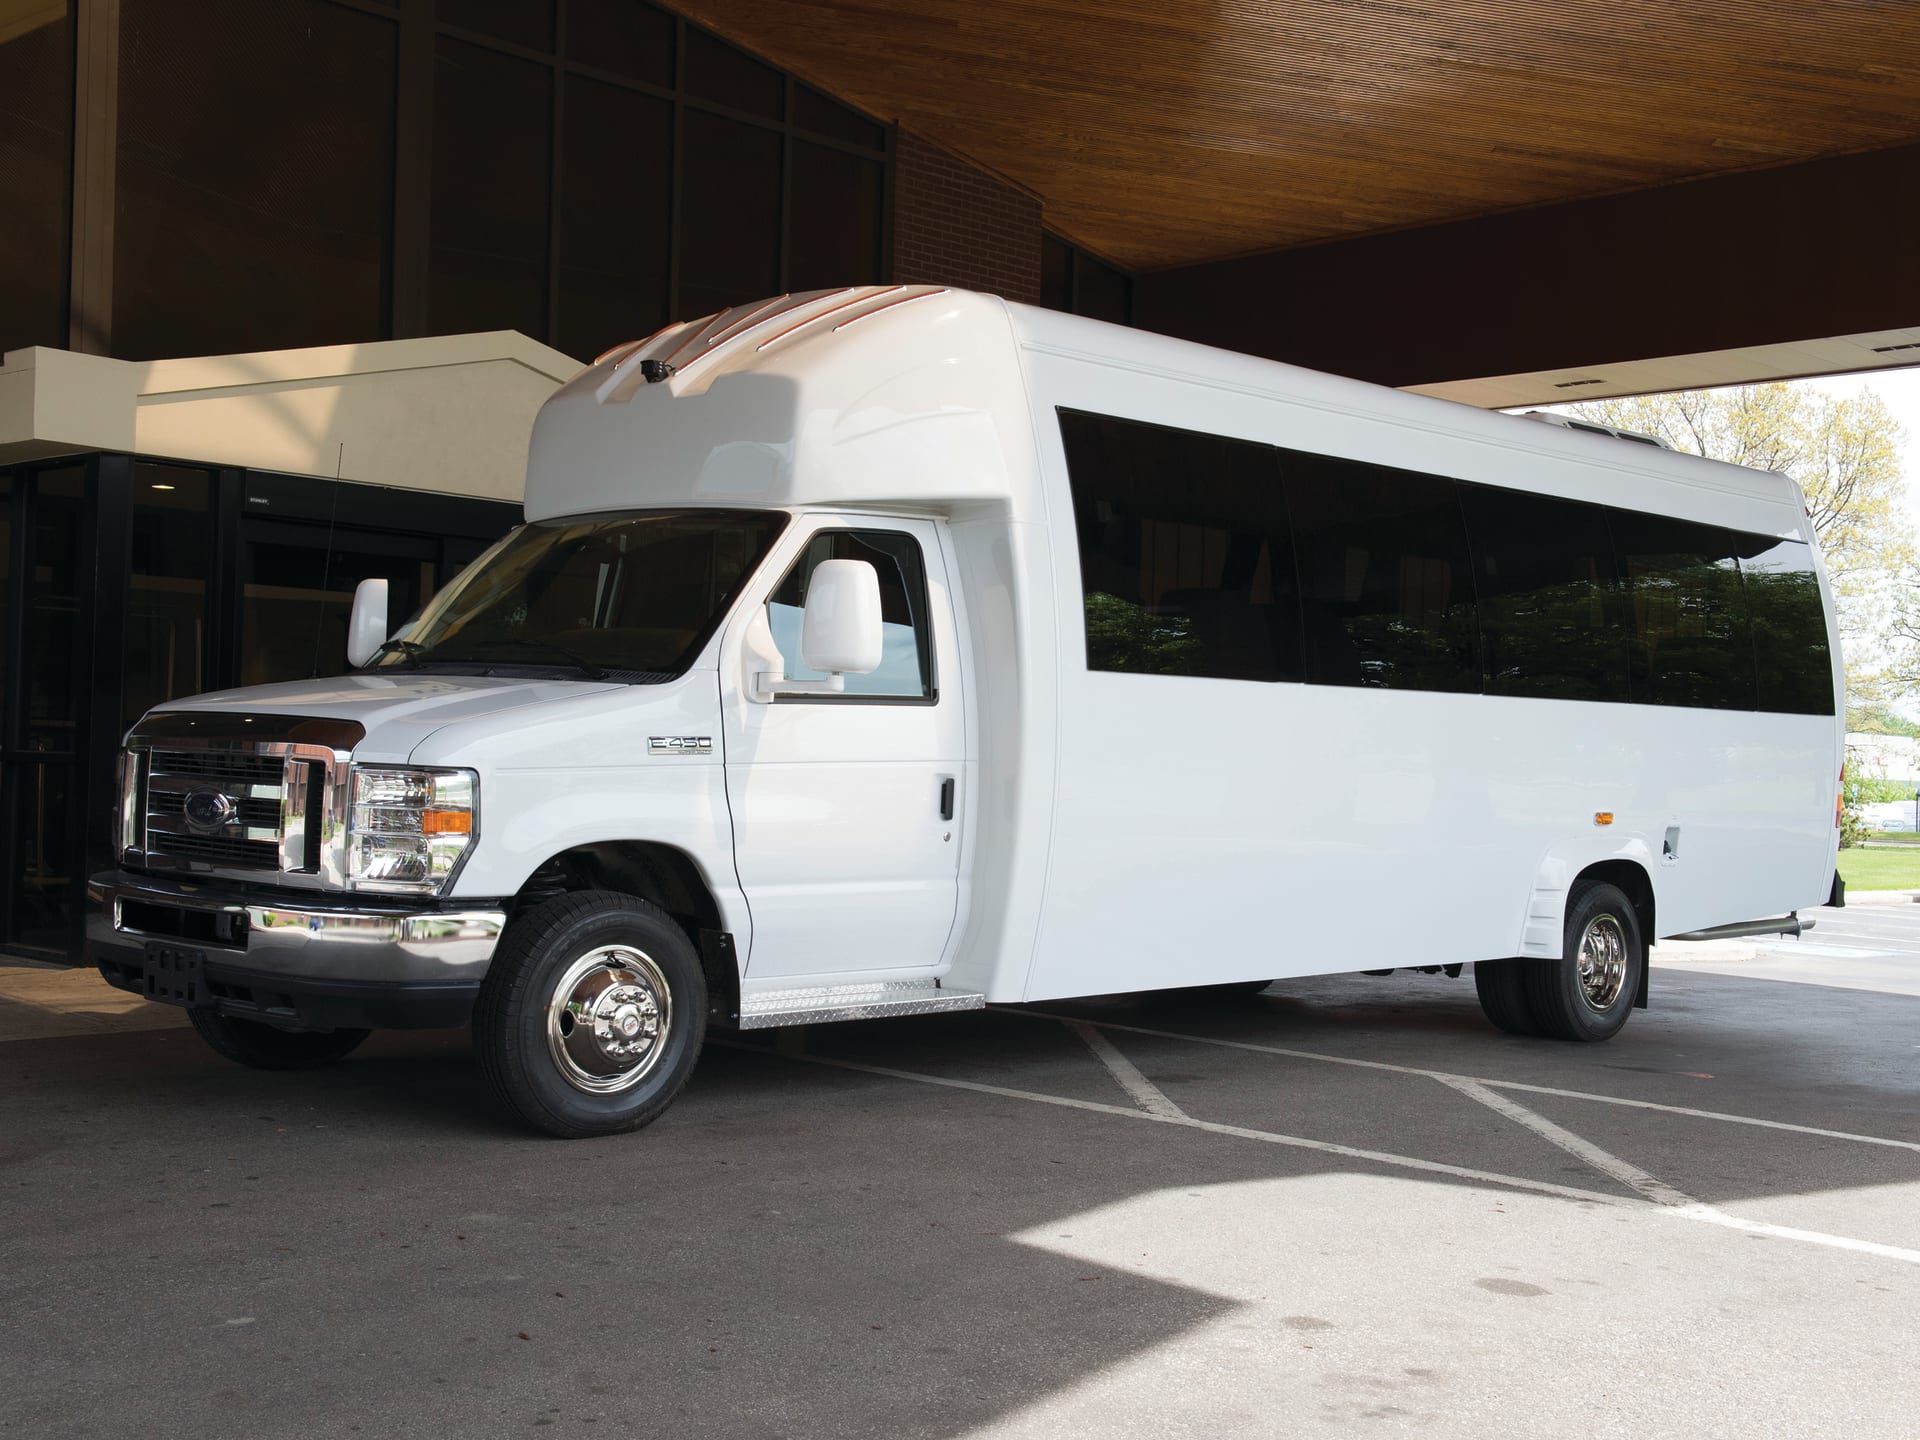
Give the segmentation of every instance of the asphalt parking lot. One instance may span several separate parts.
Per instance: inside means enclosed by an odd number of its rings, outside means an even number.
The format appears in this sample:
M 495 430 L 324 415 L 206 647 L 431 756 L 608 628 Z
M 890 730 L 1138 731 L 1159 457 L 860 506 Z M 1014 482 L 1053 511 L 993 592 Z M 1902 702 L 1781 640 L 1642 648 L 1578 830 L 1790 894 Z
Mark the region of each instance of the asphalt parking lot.
M 676 1108 L 648 1132 L 574 1144 L 524 1134 L 486 1109 L 462 1034 L 386 1034 L 326 1073 L 262 1076 L 218 1061 L 176 1018 L 46 971 L 1 990 L 0 1201 L 0 1432 L 42 1437 L 620 1434 L 873 1437 L 1398 1434 L 1457 1436 L 1915 1436 L 1920 1425 L 1920 906 L 1852 907 L 1802 942 L 1661 956 L 1647 1010 L 1611 1045 L 1583 1048 L 1500 1036 L 1481 1020 L 1470 981 L 1410 974 L 1287 982 L 1257 998 L 1131 997 L 760 1036 L 712 1048 Z

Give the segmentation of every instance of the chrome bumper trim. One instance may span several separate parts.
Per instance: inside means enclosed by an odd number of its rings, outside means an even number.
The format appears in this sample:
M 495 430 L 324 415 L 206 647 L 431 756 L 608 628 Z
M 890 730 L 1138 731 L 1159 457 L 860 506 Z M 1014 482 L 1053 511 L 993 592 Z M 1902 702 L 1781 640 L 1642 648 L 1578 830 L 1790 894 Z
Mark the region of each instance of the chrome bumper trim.
M 96 877 L 88 886 L 87 938 L 90 944 L 136 948 L 155 939 L 203 950 L 211 964 L 238 971 L 342 981 L 449 983 L 483 978 L 507 918 L 505 910 L 481 907 L 444 910 L 413 909 L 363 900 L 337 906 L 271 904 L 223 895 L 217 886 L 189 885 L 145 877 L 110 875 Z M 128 902 L 246 918 L 244 945 L 228 945 L 138 928 L 125 919 Z

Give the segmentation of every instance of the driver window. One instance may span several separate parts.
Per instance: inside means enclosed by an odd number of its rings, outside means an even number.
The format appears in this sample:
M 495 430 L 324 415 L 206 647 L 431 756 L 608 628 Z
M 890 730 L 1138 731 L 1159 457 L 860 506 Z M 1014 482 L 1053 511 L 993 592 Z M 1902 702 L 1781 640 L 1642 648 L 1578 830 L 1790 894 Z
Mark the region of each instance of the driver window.
M 840 530 L 817 532 L 768 599 L 766 610 L 773 639 L 783 658 L 785 675 L 792 680 L 824 679 L 821 673 L 807 668 L 801 658 L 802 620 L 808 583 L 817 566 L 828 559 L 855 559 L 872 564 L 878 576 L 883 626 L 883 653 L 881 665 L 869 675 L 845 675 L 845 696 L 805 697 L 830 703 L 854 697 L 936 701 L 925 571 L 919 544 L 913 537 L 896 531 Z

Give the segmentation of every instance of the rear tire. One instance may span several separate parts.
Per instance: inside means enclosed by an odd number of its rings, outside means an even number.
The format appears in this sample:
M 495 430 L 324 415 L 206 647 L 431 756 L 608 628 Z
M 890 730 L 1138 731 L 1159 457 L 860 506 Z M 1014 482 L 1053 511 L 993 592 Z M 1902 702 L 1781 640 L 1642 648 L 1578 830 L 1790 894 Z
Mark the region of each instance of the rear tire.
M 1508 1033 L 1520 1036 L 1534 1036 L 1540 1033 L 1528 1000 L 1525 971 L 1527 967 L 1542 966 L 1553 962 L 1515 959 L 1474 962 L 1473 970 L 1475 987 L 1484 1015 L 1493 1025 Z
M 516 917 L 500 941 L 475 1006 L 473 1027 L 476 1056 L 489 1088 L 503 1108 L 536 1128 L 563 1139 L 608 1135 L 639 1129 L 662 1114 L 690 1076 L 704 1040 L 708 1002 L 704 973 L 693 946 L 678 925 L 654 904 L 621 893 L 591 891 L 555 897 Z
M 210 1009 L 193 1008 L 188 1013 L 193 1027 L 211 1048 L 226 1059 L 257 1069 L 273 1071 L 296 1071 L 316 1068 L 338 1061 L 360 1045 L 372 1033 L 366 1029 L 338 1029 L 330 1031 L 288 1031 L 258 1022 L 227 1016 Z
M 1627 895 L 1612 884 L 1596 883 L 1576 891 L 1569 901 L 1562 960 L 1526 962 L 1527 1002 L 1541 1033 L 1554 1038 L 1591 1043 L 1609 1039 L 1624 1026 L 1634 1005 L 1646 962 L 1646 950 L 1636 910 Z

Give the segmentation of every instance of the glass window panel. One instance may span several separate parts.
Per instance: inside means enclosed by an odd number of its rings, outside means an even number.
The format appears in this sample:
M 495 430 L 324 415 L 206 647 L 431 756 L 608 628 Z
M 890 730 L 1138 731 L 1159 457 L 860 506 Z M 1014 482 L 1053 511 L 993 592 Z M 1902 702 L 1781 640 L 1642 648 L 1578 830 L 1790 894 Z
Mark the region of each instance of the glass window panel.
M 0 244 L 0 352 L 38 345 L 66 347 L 67 241 L 72 100 L 69 7 L 58 2 L 26 6 L 27 20 L 0 25 L 0 140 Z
M 1758 703 L 1761 710 L 1800 714 L 1833 715 L 1835 706 L 1832 667 L 1825 612 L 1809 545 L 1785 540 L 1752 557 L 1742 559 L 1743 587 L 1751 618 L 1758 685 Z
M 777 121 L 782 115 L 785 81 L 782 73 L 698 28 L 690 26 L 686 30 L 684 87 L 688 94 L 726 106 L 731 109 Z
M 1271 681 L 1301 679 L 1300 628 L 1289 527 L 1272 446 L 1063 410 L 1059 415 L 1073 497 L 1085 603 L 1087 666 L 1095 670 Z
M 212 573 L 209 476 L 204 471 L 139 462 L 133 471 L 133 520 L 123 682 L 123 727 L 129 727 L 148 709 L 164 701 L 205 691 L 207 577 Z
M 85 668 L 83 610 L 84 542 L 88 517 L 84 471 L 78 466 L 34 475 L 29 499 L 26 567 L 24 577 L 25 641 L 21 682 L 26 749 L 69 754 L 77 751 Z
M 384 336 L 392 221 L 396 28 L 392 20 L 313 0 L 264 5 L 254 0 L 122 0 L 117 207 L 115 233 L 113 351 L 128 358 L 227 353 L 364 340 Z
M 1631 603 L 1632 700 L 1637 703 L 1750 710 L 1755 706 L 1754 651 L 1739 566 L 1741 552 L 1756 553 L 1756 538 L 1690 522 L 1614 509 L 1608 513 L 1616 554 Z M 1761 549 L 1772 542 L 1758 539 Z
M 342 674 L 350 669 L 346 656 L 347 622 L 357 584 L 367 578 L 385 578 L 390 582 L 388 619 L 395 630 L 412 617 L 434 587 L 433 544 L 340 529 L 334 532 L 330 556 L 326 526 L 258 526 L 245 541 L 240 684 L 248 685 Z
M 806 666 L 801 657 L 801 637 L 807 588 L 815 568 L 828 559 L 856 559 L 873 564 L 879 577 L 883 631 L 882 664 L 869 675 L 845 675 L 845 696 L 923 698 L 935 695 L 932 645 L 924 564 L 919 545 L 910 535 L 883 531 L 835 531 L 817 533 L 766 603 L 772 637 L 784 660 L 786 679 L 817 680 L 825 675 Z
M 461 27 L 535 50 L 552 52 L 556 0 L 436 0 L 436 18 L 442 23 Z
M 1479 485 L 1461 485 L 1460 496 L 1471 541 L 1487 694 L 1594 701 L 1628 700 L 1628 635 L 1604 508 L 1589 504 Z
M 15 480 L 11 473 L 0 472 L 0 686 L 11 685 L 10 648 L 12 631 L 11 614 L 12 529 Z M 4 745 L 9 717 L 0 706 L 0 745 Z
M 428 317 L 431 332 L 445 334 L 510 328 L 537 339 L 546 340 L 553 72 L 547 67 L 442 36 L 437 40 Z
M 691 318 L 776 294 L 779 289 L 781 138 L 776 132 L 691 109 L 685 112 L 683 199 L 679 317 Z
M 852 144 L 879 151 L 885 146 L 885 130 L 882 125 L 835 101 L 808 86 L 796 84 L 793 123 L 801 129 Z
M 798 140 L 793 143 L 792 198 L 789 225 L 788 289 L 798 291 L 835 286 L 878 282 L 881 277 L 880 242 L 882 163 Z
M 1071 310 L 1071 294 L 1073 251 L 1071 247 L 1051 234 L 1042 234 L 1041 305 L 1064 312 Z
M 668 320 L 669 218 L 671 211 L 672 103 L 569 74 L 566 78 L 557 347 L 586 361 L 614 345 L 648 335 Z
M 13 899 L 12 943 L 39 950 L 64 953 L 70 948 L 81 879 L 78 863 L 80 808 L 73 784 L 74 767 L 66 761 L 21 764 L 16 774 L 17 790 L 11 851 Z
M 1328 456 L 1283 449 L 1279 452 L 1294 533 L 1301 587 L 1307 679 L 1318 683 L 1436 691 L 1477 691 L 1482 687 L 1475 655 L 1475 607 L 1462 518 L 1453 483 L 1445 478 Z
M 1099 320 L 1123 324 L 1128 323 L 1130 316 L 1130 280 L 1126 275 L 1083 251 L 1077 251 L 1075 257 L 1078 287 L 1074 310 L 1079 314 Z
M 636 0 L 567 0 L 566 60 L 665 88 L 673 84 L 674 22 L 670 15 Z

